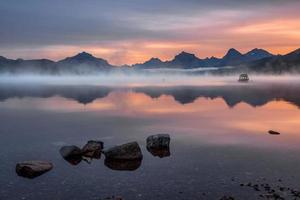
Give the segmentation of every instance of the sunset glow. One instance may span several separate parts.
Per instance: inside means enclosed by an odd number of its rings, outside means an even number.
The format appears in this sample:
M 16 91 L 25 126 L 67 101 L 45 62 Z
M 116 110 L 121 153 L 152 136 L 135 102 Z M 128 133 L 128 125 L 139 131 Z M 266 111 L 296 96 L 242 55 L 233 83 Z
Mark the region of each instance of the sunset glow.
M 216 1 L 166 1 L 156 1 L 151 4 L 145 1 L 126 1 L 119 3 L 96 1 L 86 4 L 82 2 L 72 5 L 72 11 L 64 10 L 71 5 L 60 2 L 59 7 L 55 3 L 41 2 L 35 2 L 35 6 L 31 7 L 27 6 L 25 2 L 8 3 L 4 2 L 0 3 L 1 18 L 0 25 L 7 28 L 1 30 L 0 49 L 0 55 L 12 58 L 46 58 L 57 60 L 85 51 L 92 53 L 97 57 L 105 58 L 111 63 L 117 65 L 140 63 L 154 57 L 158 57 L 163 60 L 169 60 L 183 50 L 196 54 L 200 58 L 215 56 L 222 57 L 229 48 L 233 47 L 244 53 L 254 48 L 263 48 L 275 54 L 285 54 L 300 47 L 300 25 L 298 8 L 300 5 L 299 1 L 274 1 L 270 3 L 266 0 L 262 1 L 238 2 L 231 0 L 225 3 Z M 33 18 L 38 19 L 31 23 Z M 110 8 L 108 13 L 105 8 Z M 70 14 L 76 11 L 76 15 Z M 17 20 L 18 24 L 12 23 Z M 89 13 L 85 12 L 89 8 Z

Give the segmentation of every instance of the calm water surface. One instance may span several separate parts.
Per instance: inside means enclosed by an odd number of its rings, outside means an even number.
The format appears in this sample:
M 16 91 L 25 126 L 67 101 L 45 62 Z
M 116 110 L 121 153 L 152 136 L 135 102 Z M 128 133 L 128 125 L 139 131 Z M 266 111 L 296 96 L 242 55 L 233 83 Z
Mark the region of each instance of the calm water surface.
M 243 84 L 206 86 L 122 87 L 114 87 L 62 85 L 45 85 L 41 86 L 12 84 L 1 84 L 0 89 L 0 200 L 34 199 L 52 200 L 57 199 L 104 199 L 113 195 L 129 200 L 142 199 L 150 200 L 159 199 L 219 199 L 224 195 L 230 195 L 238 199 L 258 199 L 263 192 L 255 192 L 252 188 L 240 187 L 240 183 L 268 183 L 274 187 L 283 186 L 299 189 L 300 175 L 300 84 L 268 82 L 264 84 Z M 107 147 L 137 140 L 142 149 L 144 157 L 140 167 L 134 171 L 116 170 L 104 166 L 104 156 L 99 160 L 93 160 L 90 164 L 83 161 L 75 166 L 68 163 L 59 155 L 59 149 L 64 145 L 77 145 L 81 147 L 89 140 L 102 140 Z M 16 176 L 15 163 L 25 160 L 48 160 L 54 164 L 53 170 L 32 180 Z M 145 147 L 146 139 L 150 134 L 167 133 L 171 136 L 171 156 L 162 158 L 152 156 Z M 269 129 L 281 132 L 280 136 L 268 135 Z M 294 199 L 287 193 L 282 195 L 287 199 Z

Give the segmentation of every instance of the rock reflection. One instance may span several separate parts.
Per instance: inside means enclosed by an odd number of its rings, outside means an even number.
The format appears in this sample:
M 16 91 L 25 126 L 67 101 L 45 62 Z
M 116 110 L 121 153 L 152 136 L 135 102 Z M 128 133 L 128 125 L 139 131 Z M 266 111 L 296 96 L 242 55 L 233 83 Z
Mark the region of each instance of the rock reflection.
M 162 158 L 167 157 L 168 157 L 172 154 L 170 154 L 170 150 L 169 147 L 167 148 L 163 148 L 157 149 L 147 148 L 147 149 L 153 156 Z
M 113 170 L 122 171 L 133 171 L 138 169 L 141 165 L 142 161 L 141 159 L 133 160 L 128 160 L 110 159 L 105 159 L 104 165 Z
M 72 165 L 74 165 L 74 166 L 79 164 L 82 160 L 82 159 L 81 155 L 80 157 L 74 157 L 64 158 L 66 161 Z

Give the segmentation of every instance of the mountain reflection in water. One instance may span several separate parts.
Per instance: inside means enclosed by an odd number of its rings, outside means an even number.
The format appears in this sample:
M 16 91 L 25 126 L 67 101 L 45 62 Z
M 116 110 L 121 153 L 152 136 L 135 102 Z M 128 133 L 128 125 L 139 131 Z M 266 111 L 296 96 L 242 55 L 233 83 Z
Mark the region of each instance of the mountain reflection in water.
M 299 185 L 300 115 L 300 84 L 275 83 L 257 84 L 246 84 L 202 86 L 162 87 L 125 87 L 119 88 L 95 86 L 13 85 L 0 85 L 0 109 L 1 157 L 5 165 L 0 165 L 1 177 L 0 199 L 54 199 L 104 199 L 108 196 L 119 195 L 127 199 L 202 199 L 202 193 L 206 193 L 205 199 L 219 199 L 225 194 L 232 194 L 239 199 L 251 200 L 259 198 L 259 193 L 240 187 L 241 183 L 255 182 L 260 178 L 267 180 L 260 183 L 277 184 L 276 180 L 281 179 L 284 186 L 295 188 Z M 58 153 L 63 146 L 75 145 L 81 148 L 90 140 L 98 140 L 103 141 L 105 148 L 134 141 L 140 145 L 144 160 L 126 161 L 108 160 L 102 155 L 100 159 L 89 159 L 79 156 L 66 159 Z M 29 182 L 18 177 L 13 170 L 18 161 L 44 159 L 54 163 L 53 170 Z M 147 149 L 146 137 L 160 133 L 168 133 L 172 139 L 169 149 Z M 276 136 L 268 134 L 269 129 L 282 133 Z
M 278 100 L 286 101 L 299 107 L 300 105 L 300 84 L 278 84 L 267 83 L 263 84 L 245 84 L 214 86 L 198 86 L 154 87 L 117 88 L 110 87 L 92 86 L 30 86 L 20 87 L 20 85 L 4 85 L 0 86 L 0 101 L 4 101 L 11 98 L 18 98 L 31 97 L 46 98 L 58 96 L 74 100 L 82 104 L 89 104 L 98 99 L 107 97 L 111 92 L 122 91 L 138 93 L 142 93 L 150 97 L 155 99 L 165 95 L 172 96 L 179 104 L 189 104 L 202 97 L 211 99 L 222 98 L 229 107 L 233 107 L 239 103 L 243 102 L 253 106 L 261 106 L 266 104 L 271 101 Z

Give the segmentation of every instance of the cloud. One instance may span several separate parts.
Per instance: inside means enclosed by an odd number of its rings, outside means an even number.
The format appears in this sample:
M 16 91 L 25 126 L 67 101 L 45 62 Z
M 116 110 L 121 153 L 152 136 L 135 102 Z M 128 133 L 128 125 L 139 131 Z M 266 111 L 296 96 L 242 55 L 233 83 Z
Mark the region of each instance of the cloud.
M 299 18 L 298 11 L 300 4 L 298 0 L 254 0 L 250 1 L 242 0 L 212 0 L 208 1 L 204 0 L 119 0 L 109 1 L 89 0 L 85 1 L 79 0 L 68 1 L 64 0 L 31 0 L 23 1 L 11 0 L 9 1 L 0 1 L 0 54 L 4 54 L 10 57 L 37 57 L 49 54 L 50 58 L 57 59 L 80 50 L 87 50 L 98 53 L 98 56 L 109 58 L 115 63 L 136 62 L 149 57 L 156 56 L 168 59 L 182 48 L 199 53 L 202 57 L 212 55 L 220 56 L 228 48 L 237 46 L 245 50 L 253 46 L 262 47 L 274 47 L 274 41 L 264 41 L 270 33 L 270 29 L 260 32 L 255 30 L 266 23 L 278 32 L 276 28 L 278 24 L 272 22 L 280 20 L 286 21 Z M 291 39 L 298 39 L 295 25 L 298 21 L 280 30 L 281 35 L 272 35 L 272 39 L 287 43 L 286 49 L 291 49 Z M 251 36 L 255 36 L 257 43 L 253 45 Z M 292 38 L 287 36 L 294 32 L 296 36 Z M 54 53 L 58 48 L 60 53 Z M 248 37 L 251 42 L 246 42 Z

